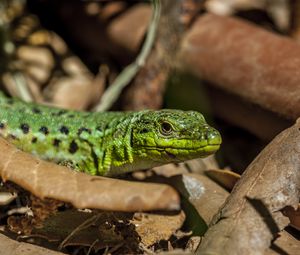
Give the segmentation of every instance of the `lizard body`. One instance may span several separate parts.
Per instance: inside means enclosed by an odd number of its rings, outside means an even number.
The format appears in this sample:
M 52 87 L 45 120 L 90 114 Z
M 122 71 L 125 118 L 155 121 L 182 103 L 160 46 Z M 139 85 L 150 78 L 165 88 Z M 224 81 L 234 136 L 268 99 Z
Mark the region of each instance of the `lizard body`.
M 192 111 L 170 110 L 166 109 L 157 111 L 146 110 L 135 112 L 107 112 L 101 113 L 72 111 L 29 103 L 25 103 L 17 99 L 9 98 L 0 92 L 0 135 L 22 150 L 54 162 L 67 164 L 76 169 L 94 175 L 100 175 L 111 176 L 161 165 L 172 162 L 179 162 L 190 159 L 207 156 L 218 150 L 221 143 L 221 138 L 219 132 L 207 124 L 204 118 L 200 113 Z

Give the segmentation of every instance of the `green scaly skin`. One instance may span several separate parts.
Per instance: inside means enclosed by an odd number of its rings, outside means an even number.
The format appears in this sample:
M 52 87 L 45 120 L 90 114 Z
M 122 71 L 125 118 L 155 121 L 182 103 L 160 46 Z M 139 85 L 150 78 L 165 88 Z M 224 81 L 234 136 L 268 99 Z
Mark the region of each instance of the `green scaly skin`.
M 203 157 L 213 153 L 218 150 L 221 143 L 221 137 L 218 131 L 208 125 L 201 114 L 193 111 L 166 110 L 153 111 L 149 110 L 134 112 L 112 112 L 98 113 L 71 111 L 23 102 L 17 99 L 8 98 L 0 92 L 0 135 L 8 140 L 22 150 L 36 155 L 41 158 L 70 166 L 75 169 L 94 175 L 112 176 L 128 172 L 150 168 L 172 162 L 180 162 L 190 159 Z

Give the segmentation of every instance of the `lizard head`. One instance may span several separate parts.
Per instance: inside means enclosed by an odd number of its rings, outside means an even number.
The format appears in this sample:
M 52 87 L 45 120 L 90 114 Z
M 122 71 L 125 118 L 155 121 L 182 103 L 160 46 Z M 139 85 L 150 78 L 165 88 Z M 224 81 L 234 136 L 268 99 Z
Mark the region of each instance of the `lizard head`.
M 198 112 L 192 111 L 171 110 L 165 109 L 164 110 L 154 111 L 146 111 L 139 116 L 135 121 L 133 126 L 131 142 L 132 142 L 134 153 L 142 158 L 149 158 L 158 163 L 179 162 L 190 159 L 202 157 L 212 154 L 219 149 L 221 142 L 221 137 L 219 132 L 207 124 L 202 114 Z

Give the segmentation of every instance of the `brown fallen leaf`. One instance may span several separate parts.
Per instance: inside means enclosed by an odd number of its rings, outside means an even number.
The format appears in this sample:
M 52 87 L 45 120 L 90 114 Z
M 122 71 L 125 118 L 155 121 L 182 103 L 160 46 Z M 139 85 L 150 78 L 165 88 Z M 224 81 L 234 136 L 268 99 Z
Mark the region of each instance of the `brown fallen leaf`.
M 211 225 L 203 239 L 197 252 L 199 254 L 263 254 L 268 248 L 273 240 L 283 228 L 289 224 L 288 218 L 284 216 L 280 210 L 287 206 L 291 206 L 297 208 L 299 200 L 300 190 L 300 173 L 299 169 L 300 159 L 299 155 L 300 149 L 300 119 L 292 127 L 284 131 L 275 138 L 257 157 L 249 166 L 246 170 L 219 212 L 215 217 Z
M 201 237 L 199 236 L 192 236 L 188 241 L 186 247 L 186 251 L 190 251 L 193 255 L 194 254 L 198 247 L 201 241 Z
M 163 214 L 141 213 L 135 213 L 132 222 L 135 226 L 137 232 L 141 238 L 141 243 L 147 247 L 152 245 L 161 240 L 168 240 L 177 230 L 181 228 L 183 223 L 185 219 L 185 215 L 182 210 L 180 213 L 168 215 Z
M 40 198 L 51 198 L 73 204 L 76 208 L 93 208 L 106 210 L 123 211 L 170 210 L 175 210 L 179 209 L 179 197 L 176 191 L 172 187 L 162 184 L 153 184 L 139 183 L 121 180 L 95 176 L 91 176 L 84 173 L 73 171 L 65 167 L 59 166 L 52 163 L 41 160 L 19 150 L 2 138 L 0 138 L 0 175 L 4 181 L 12 181 Z
M 282 231 L 280 234 L 280 236 L 273 242 L 271 246 L 264 254 L 265 255 L 276 255 L 280 254 L 285 255 L 295 255 L 299 254 L 300 248 L 300 242 L 286 231 Z
M 45 220 L 41 228 L 35 228 L 29 236 L 33 239 L 36 237 L 40 238 L 42 237 L 50 243 L 56 244 L 63 248 L 70 246 L 79 246 L 92 247 L 95 252 L 101 249 L 104 249 L 108 247 L 115 247 L 121 244 L 124 250 L 126 245 L 133 247 L 137 247 L 139 242 L 139 237 L 133 225 L 130 221 L 133 217 L 132 213 L 111 212 L 87 211 L 71 209 L 69 210 L 59 212 Z M 131 239 L 131 244 L 125 244 L 130 235 Z
M 86 109 L 94 103 L 98 101 L 104 89 L 106 76 L 101 77 L 98 75 L 95 77 L 78 57 L 72 53 L 63 39 L 56 33 L 43 28 L 37 16 L 28 13 L 25 9 L 23 14 L 18 14 L 14 21 L 7 25 L 9 28 L 9 42 L 13 45 L 15 45 L 10 64 L 5 66 L 4 74 L 1 76 L 3 84 L 11 95 L 20 97 L 26 101 L 35 101 L 41 103 L 51 103 L 64 108 L 77 109 L 81 110 Z M 25 3 L 22 8 L 26 9 Z
M 207 169 L 216 169 L 220 168 L 220 167 L 215 157 L 215 155 L 211 155 L 205 158 L 201 158 L 187 161 L 184 163 L 189 170 L 190 173 L 200 174 L 203 175 Z
M 225 201 L 229 194 L 229 192 L 208 177 L 205 173 L 211 167 L 218 167 L 213 157 L 209 157 L 204 159 L 195 159 L 187 161 L 183 163 L 176 164 L 169 164 L 153 168 L 151 171 L 152 175 L 147 175 L 148 171 L 144 172 L 144 176 L 138 176 L 138 179 L 149 180 L 159 181 L 168 183 L 180 192 L 181 196 L 188 200 L 207 224 L 211 222 L 212 218 L 218 211 L 220 207 Z M 193 225 L 200 224 L 193 216 Z M 188 218 L 190 214 L 186 212 Z M 135 173 L 133 177 L 136 177 Z
M 2 234 L 0 234 L 0 254 L 6 255 L 4 254 L 17 255 L 21 254 L 24 255 L 33 255 L 31 254 L 38 255 L 61 255 L 66 254 L 60 252 L 54 251 L 41 247 L 37 246 L 27 243 L 25 243 L 13 240 Z
M 186 174 L 180 177 L 181 181 L 182 181 L 183 187 L 178 186 L 175 182 L 179 179 L 179 177 L 171 179 L 176 187 L 180 190 L 185 189 L 185 192 L 181 192 L 189 201 L 195 208 L 206 223 L 207 224 L 211 223 L 212 218 L 218 211 L 220 207 L 225 201 L 228 196 L 228 192 L 205 175 L 191 174 Z
M 183 174 L 192 173 L 203 175 L 206 170 L 213 168 L 219 168 L 219 167 L 214 155 L 212 155 L 205 158 L 202 158 L 190 160 L 181 163 L 175 164 L 168 164 L 157 167 L 152 168 L 151 171 L 152 171 L 157 175 L 166 177 L 170 177 Z M 133 175 L 135 178 L 137 175 L 136 171 Z M 139 174 L 138 172 L 138 179 L 141 175 L 140 172 Z M 146 173 L 148 172 L 143 172 Z
M 147 249 L 145 244 L 151 245 L 162 240 L 169 239 L 171 235 L 177 233 L 176 231 L 182 226 L 185 216 L 181 213 L 175 215 L 159 214 L 154 214 L 140 213 L 141 217 L 140 221 L 136 220 L 138 227 L 131 222 L 133 218 L 133 213 L 117 212 L 100 212 L 96 210 L 80 210 L 70 209 L 72 210 L 60 211 L 43 220 L 42 225 L 38 226 L 33 221 L 36 217 L 34 212 L 34 218 L 30 217 L 25 217 L 16 216 L 12 220 L 10 216 L 8 220 L 9 229 L 14 232 L 23 235 L 24 240 L 28 239 L 33 243 L 48 247 L 57 247 L 59 244 L 59 249 L 69 246 L 76 247 L 88 247 L 96 252 L 100 249 L 104 249 L 109 247 L 112 249 L 120 249 L 125 253 L 138 253 L 140 244 Z
M 237 181 L 240 179 L 240 175 L 232 171 L 225 169 L 224 170 L 220 169 L 210 169 L 206 171 L 205 170 L 206 175 L 207 175 L 213 180 L 219 184 L 223 187 L 228 190 L 232 190 Z
M 212 218 L 218 211 L 220 207 L 225 201 L 229 193 L 223 188 L 204 174 L 205 170 L 213 165 L 219 167 L 212 163 L 212 158 L 208 159 L 198 159 L 192 160 L 182 163 L 176 165 L 170 164 L 154 168 L 152 171 L 152 175 L 146 175 L 142 178 L 147 181 L 152 180 L 156 181 L 167 182 L 177 190 L 178 190 L 182 197 L 182 207 L 186 214 L 185 227 L 193 232 L 194 235 L 203 235 L 207 229 L 207 225 L 211 222 Z
M 162 255 L 190 255 L 194 254 L 189 251 L 181 249 L 175 249 L 170 251 L 164 251 L 158 252 L 155 254 Z
M 295 211 L 293 207 L 288 207 L 283 210 L 284 215 L 286 215 L 290 220 L 290 225 L 300 231 L 300 204 L 298 204 L 298 207 Z
M 53 77 L 48 84 L 47 89 L 44 94 L 49 98 L 52 104 L 58 107 L 69 109 L 73 109 L 82 110 L 86 109 L 90 106 L 98 101 L 102 94 L 104 89 L 108 71 L 106 67 L 100 67 L 97 75 L 95 76 L 91 74 L 85 65 L 81 62 L 77 56 L 72 55 L 71 57 L 64 58 L 61 65 L 62 71 L 68 75 L 60 77 Z
M 93 246 L 93 250 L 97 251 L 108 247 L 112 248 L 121 245 L 123 253 L 126 246 L 131 247 L 131 250 L 139 246 L 148 247 L 162 240 L 168 240 L 182 225 L 185 219 L 185 215 L 183 211 L 174 214 L 134 213 L 108 212 L 73 210 L 62 211 L 44 221 L 43 227 L 33 229 L 30 237 L 43 237 L 51 242 L 60 243 L 60 247 L 75 246 Z M 129 237 L 131 242 L 129 245 Z

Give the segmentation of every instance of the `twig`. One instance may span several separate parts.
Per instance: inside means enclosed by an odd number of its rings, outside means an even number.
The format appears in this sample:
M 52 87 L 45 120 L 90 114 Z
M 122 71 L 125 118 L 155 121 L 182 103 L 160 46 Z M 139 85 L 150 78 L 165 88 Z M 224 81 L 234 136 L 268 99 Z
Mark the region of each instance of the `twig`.
M 102 97 L 100 103 L 93 109 L 96 111 L 105 111 L 109 109 L 117 99 L 124 87 L 126 87 L 145 63 L 145 61 L 150 52 L 154 42 L 157 29 L 159 21 L 161 10 L 161 5 L 160 0 L 152 0 L 153 12 L 151 21 L 148 28 L 145 40 L 140 53 L 134 62 L 126 67 L 119 75 L 115 80 L 111 86 L 106 90 Z
M 58 248 L 59 250 L 63 250 L 62 249 L 67 242 L 77 233 L 83 230 L 84 229 L 88 228 L 90 226 L 98 220 L 100 216 L 100 214 L 96 214 L 98 215 L 95 215 L 85 221 L 73 230 L 61 243 Z

